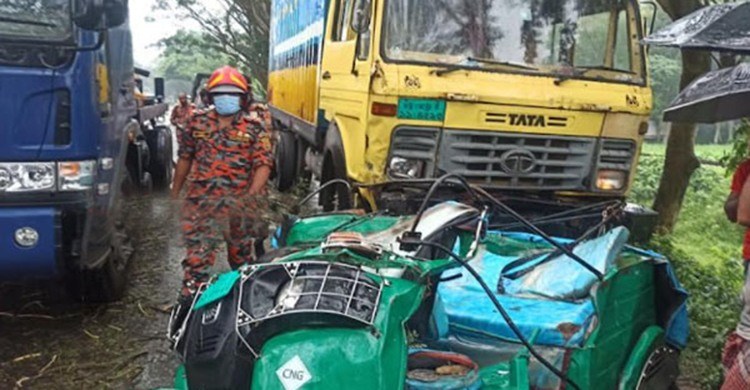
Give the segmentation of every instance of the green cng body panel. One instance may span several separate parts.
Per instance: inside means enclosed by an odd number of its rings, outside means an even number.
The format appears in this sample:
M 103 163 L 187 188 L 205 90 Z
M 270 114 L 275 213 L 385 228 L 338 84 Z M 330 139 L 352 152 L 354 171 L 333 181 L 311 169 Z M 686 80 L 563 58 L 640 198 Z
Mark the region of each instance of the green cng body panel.
M 633 349 L 641 336 L 648 328 L 656 323 L 655 291 L 654 280 L 654 265 L 652 261 L 643 261 L 623 268 L 609 274 L 593 293 L 599 322 L 589 337 L 584 348 L 575 351 L 571 356 L 569 375 L 583 389 L 615 389 Z
M 395 225 L 400 219 L 399 217 L 377 216 L 360 216 L 352 214 L 335 214 L 331 215 L 305 218 L 295 223 L 288 234 L 286 240 L 286 245 L 292 247 L 307 244 L 318 244 L 324 241 L 330 233 L 337 231 L 355 232 L 365 234 L 383 231 Z
M 278 335 L 265 342 L 254 368 L 252 389 L 284 390 L 298 386 L 307 390 L 320 389 L 354 389 L 358 390 L 403 389 L 408 351 L 408 342 L 404 324 L 418 308 L 423 298 L 423 287 L 415 283 L 399 279 L 389 279 L 383 290 L 378 312 L 373 327 L 349 328 L 307 328 Z

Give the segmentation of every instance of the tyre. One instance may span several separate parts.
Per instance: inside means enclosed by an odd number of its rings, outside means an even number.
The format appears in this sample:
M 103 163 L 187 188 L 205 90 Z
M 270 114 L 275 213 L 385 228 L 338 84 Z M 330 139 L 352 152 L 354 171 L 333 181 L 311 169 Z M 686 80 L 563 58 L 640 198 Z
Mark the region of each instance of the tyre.
M 143 195 L 149 195 L 153 193 L 154 187 L 154 182 L 152 176 L 149 172 L 143 172 L 143 176 L 141 180 L 140 189 L 140 194 Z
M 172 182 L 173 175 L 174 165 L 169 161 L 165 163 L 152 163 L 150 169 L 149 167 L 149 172 L 151 175 L 153 186 L 154 191 L 161 193 L 168 191 Z
M 151 131 L 147 132 L 146 136 L 148 141 L 149 150 L 152 155 L 149 161 L 148 171 L 151 175 L 153 183 L 154 190 L 158 192 L 164 192 L 169 190 L 173 176 L 172 149 L 172 133 L 169 128 L 160 126 Z
M 346 164 L 342 141 L 337 126 L 333 123 L 327 133 L 322 171 L 321 186 L 332 180 L 348 180 Z M 325 212 L 348 210 L 352 208 L 352 200 L 350 190 L 344 185 L 336 184 L 323 189 L 320 194 L 320 204 Z
M 275 167 L 274 184 L 279 191 L 283 192 L 287 191 L 293 187 L 295 183 L 297 174 L 297 154 L 296 141 L 294 135 L 288 131 L 282 130 L 278 132 L 279 136 L 277 142 L 274 155 L 275 161 Z
M 111 249 L 101 266 L 95 269 L 79 269 L 71 270 L 67 282 L 69 292 L 74 299 L 84 302 L 93 303 L 106 303 L 120 300 L 125 293 L 127 282 L 127 264 L 133 251 L 119 215 L 112 224 Z M 116 213 L 120 213 L 120 205 Z
M 672 389 L 677 388 L 676 381 L 679 375 L 679 351 L 663 344 L 657 346 L 651 353 L 648 358 L 641 371 L 636 390 L 649 390 Z

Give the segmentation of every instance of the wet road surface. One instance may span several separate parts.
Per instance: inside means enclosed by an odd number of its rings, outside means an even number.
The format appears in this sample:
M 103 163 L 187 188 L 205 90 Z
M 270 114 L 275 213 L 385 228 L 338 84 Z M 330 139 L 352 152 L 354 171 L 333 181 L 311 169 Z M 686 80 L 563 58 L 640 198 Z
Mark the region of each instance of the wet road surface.
M 144 389 L 172 386 L 172 372 L 177 364 L 177 358 L 173 356 L 165 339 L 168 316 L 166 309 L 176 298 L 181 278 L 182 243 L 176 217 L 177 206 L 164 197 L 155 196 L 128 201 L 127 216 L 129 230 L 136 250 L 131 260 L 129 285 L 126 296 L 121 302 L 105 305 L 84 305 L 73 302 L 66 297 L 61 283 L 50 282 L 0 285 L 0 389 L 30 388 L 35 389 L 87 389 L 91 388 Z M 217 263 L 226 262 L 221 258 Z

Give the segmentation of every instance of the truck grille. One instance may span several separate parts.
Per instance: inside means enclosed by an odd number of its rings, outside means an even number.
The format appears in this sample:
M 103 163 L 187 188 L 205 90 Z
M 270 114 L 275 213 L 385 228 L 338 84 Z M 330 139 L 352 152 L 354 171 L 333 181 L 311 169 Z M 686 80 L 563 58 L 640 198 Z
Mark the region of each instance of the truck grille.
M 493 188 L 501 188 L 519 190 L 587 190 L 592 164 L 595 160 L 594 154 L 597 148 L 596 139 L 592 138 L 568 137 L 512 133 L 445 130 L 440 150 L 438 167 L 441 171 L 457 173 L 477 184 Z M 601 150 L 612 150 L 614 155 L 617 148 L 608 145 Z
M 414 128 L 402 127 L 394 130 L 391 143 L 391 157 L 400 157 L 415 160 L 421 160 L 426 162 L 426 171 L 431 173 L 434 169 L 436 154 L 438 147 L 440 130 L 436 128 Z
M 602 141 L 599 154 L 599 162 L 598 167 L 601 169 L 606 169 L 626 171 L 630 171 L 634 159 L 636 146 L 634 142 L 630 140 L 614 139 L 606 139 Z

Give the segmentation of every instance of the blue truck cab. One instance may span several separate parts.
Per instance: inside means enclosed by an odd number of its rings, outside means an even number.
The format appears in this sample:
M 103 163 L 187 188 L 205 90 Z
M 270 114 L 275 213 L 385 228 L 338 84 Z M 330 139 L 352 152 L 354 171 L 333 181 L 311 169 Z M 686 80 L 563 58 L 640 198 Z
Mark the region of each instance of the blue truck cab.
M 143 132 L 154 129 L 152 117 L 143 117 L 144 112 L 159 115 L 166 111 L 166 105 L 146 106 L 136 98 L 136 86 L 126 0 L 11 0 L 0 5 L 0 155 L 0 281 L 47 278 L 63 278 L 76 298 L 93 301 L 112 301 L 122 297 L 126 283 L 126 237 L 121 217 L 123 183 L 135 181 L 139 185 L 150 182 L 148 169 L 156 160 Z M 134 169 L 128 169 L 128 161 L 138 161 Z

